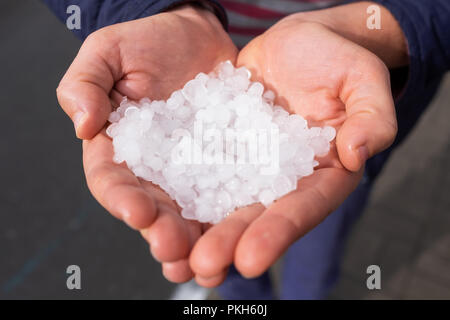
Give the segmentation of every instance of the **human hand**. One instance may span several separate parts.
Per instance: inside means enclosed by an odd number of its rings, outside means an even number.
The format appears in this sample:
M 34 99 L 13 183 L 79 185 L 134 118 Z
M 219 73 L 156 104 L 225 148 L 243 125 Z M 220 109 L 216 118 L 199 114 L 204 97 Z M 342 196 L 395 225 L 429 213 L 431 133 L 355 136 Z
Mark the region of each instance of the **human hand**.
M 195 244 L 190 257 L 190 265 L 198 283 L 205 286 L 216 286 L 224 280 L 228 266 L 233 262 L 241 274 L 247 277 L 256 277 L 268 269 L 293 242 L 316 226 L 344 201 L 357 185 L 360 179 L 365 161 L 370 157 L 388 147 L 393 141 L 397 130 L 394 106 L 391 94 L 388 70 L 382 61 L 368 50 L 340 36 L 320 23 L 300 22 L 296 19 L 288 18 L 281 21 L 265 33 L 248 44 L 238 56 L 237 65 L 244 65 L 252 71 L 254 79 L 263 83 L 277 94 L 277 103 L 285 107 L 292 113 L 297 113 L 308 119 L 309 125 L 318 126 L 331 125 L 338 131 L 335 143 L 327 156 L 319 159 L 320 165 L 313 174 L 299 181 L 297 190 L 285 196 L 266 209 L 259 205 L 250 206 L 232 214 L 220 223 L 210 228 Z
M 85 41 L 79 53 L 59 85 L 57 92 L 59 101 L 62 107 L 75 123 L 77 136 L 83 139 L 83 162 L 88 185 L 95 198 L 114 216 L 123 220 L 133 228 L 138 229 L 150 244 L 154 257 L 163 263 L 163 272 L 171 281 L 186 281 L 190 271 L 186 259 L 195 240 L 202 232 L 200 224 L 182 219 L 178 212 L 178 207 L 165 193 L 151 183 L 137 178 L 124 164 L 120 165 L 114 163 L 112 142 L 103 129 L 114 104 L 118 104 L 124 95 L 133 101 L 150 96 L 153 100 L 167 99 L 169 94 L 183 85 L 201 71 L 208 72 L 220 62 L 226 60 L 236 61 L 237 50 L 214 14 L 202 9 L 195 9 L 189 6 L 184 6 L 175 10 L 150 17 L 107 27 L 94 33 Z

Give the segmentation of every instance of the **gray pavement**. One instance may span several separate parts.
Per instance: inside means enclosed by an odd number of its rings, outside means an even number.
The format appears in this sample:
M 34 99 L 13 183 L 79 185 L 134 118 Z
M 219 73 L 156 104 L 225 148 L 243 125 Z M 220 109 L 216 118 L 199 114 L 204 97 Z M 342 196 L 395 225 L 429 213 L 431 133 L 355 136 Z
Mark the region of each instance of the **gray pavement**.
M 136 234 L 103 210 L 90 195 L 84 180 L 81 163 L 81 145 L 75 138 L 72 125 L 57 105 L 54 89 L 75 55 L 81 43 L 37 0 L 2 0 L 0 4 L 0 28 L 2 72 L 0 83 L 0 104 L 2 108 L 0 132 L 0 189 L 0 212 L 2 219 L 0 226 L 0 299 L 92 298 L 119 299 L 167 299 L 175 287 L 162 278 L 159 264 L 150 257 L 147 244 Z M 378 181 L 368 208 L 352 233 L 343 263 L 341 280 L 331 295 L 332 299 L 450 298 L 450 171 L 446 166 L 450 161 L 450 78 L 447 79 L 438 96 L 412 135 L 394 154 Z M 382 270 L 382 290 L 375 292 L 367 290 L 365 269 L 370 264 L 379 264 Z M 69 291 L 66 287 L 66 267 L 72 264 L 80 265 L 82 272 L 82 291 Z
M 446 76 L 438 94 L 417 126 L 405 142 L 396 150 L 383 171 L 377 182 L 370 201 L 361 219 L 356 225 L 348 244 L 342 267 L 342 278 L 330 298 L 339 299 L 392 299 L 450 299 L 450 172 L 449 168 L 450 160 L 450 75 Z M 366 289 L 366 267 L 371 264 L 380 265 L 382 276 L 382 290 L 374 292 Z
M 0 4 L 0 28 L 2 72 L 0 83 L 0 103 L 2 107 L 0 133 L 1 184 L 0 201 L 0 212 L 2 219 L 0 226 L 0 298 L 60 298 L 64 299 L 89 298 L 127 299 L 133 298 L 163 299 L 168 298 L 174 286 L 163 279 L 159 265 L 150 256 L 147 245 L 136 232 L 130 230 L 103 210 L 90 195 L 84 180 L 81 162 L 81 144 L 75 138 L 72 124 L 57 104 L 55 90 L 60 79 L 77 53 L 80 43 L 38 0 L 2 0 Z M 72 264 L 80 265 L 82 272 L 82 291 L 69 291 L 66 287 L 66 267 Z

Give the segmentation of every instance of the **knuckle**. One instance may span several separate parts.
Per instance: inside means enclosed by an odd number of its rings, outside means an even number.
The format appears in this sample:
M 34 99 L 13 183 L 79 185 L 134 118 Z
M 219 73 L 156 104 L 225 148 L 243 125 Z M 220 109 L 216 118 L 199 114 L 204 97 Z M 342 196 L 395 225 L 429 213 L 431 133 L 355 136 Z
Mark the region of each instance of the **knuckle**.
M 62 109 L 70 116 L 71 114 L 71 104 L 70 93 L 66 85 L 63 81 L 61 81 L 56 89 L 56 94 L 57 100 Z
M 372 57 L 370 65 L 372 70 L 371 70 L 374 74 L 378 74 L 382 77 L 389 83 L 390 81 L 390 74 L 389 70 L 387 66 L 379 57 L 372 53 L 371 57 Z
M 90 170 L 86 175 L 87 181 L 88 186 L 92 193 L 101 198 L 103 198 L 106 191 L 111 191 L 113 184 L 117 177 L 117 173 L 116 173 L 107 166 L 100 166 Z
M 394 141 L 397 135 L 398 131 L 398 126 L 396 121 L 391 121 L 387 123 L 388 128 L 387 129 L 387 130 L 389 137 L 390 144 L 392 144 Z
M 92 33 L 87 37 L 82 45 L 83 49 L 96 50 L 109 50 L 110 45 L 114 42 L 113 40 L 117 38 L 117 34 L 115 26 L 108 26 L 100 29 Z
M 398 130 L 397 122 L 395 120 L 393 121 L 384 121 L 384 126 L 382 126 L 383 130 L 382 131 L 382 138 L 381 136 L 382 148 L 380 148 L 384 150 L 394 143 Z
M 66 90 L 65 89 L 62 80 L 57 87 L 56 90 L 56 95 L 59 102 L 61 103 L 64 98 L 66 94 Z

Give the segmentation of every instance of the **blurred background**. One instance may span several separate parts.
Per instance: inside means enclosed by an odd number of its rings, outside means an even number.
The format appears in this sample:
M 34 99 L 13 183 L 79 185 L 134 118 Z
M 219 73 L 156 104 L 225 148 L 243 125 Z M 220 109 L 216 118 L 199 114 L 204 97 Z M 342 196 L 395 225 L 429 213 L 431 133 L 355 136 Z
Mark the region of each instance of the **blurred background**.
M 98 205 L 87 189 L 81 164 L 81 144 L 75 137 L 72 124 L 57 104 L 55 90 L 59 81 L 75 56 L 81 44 L 52 14 L 39 0 L 1 0 L 0 5 L 0 58 L 3 75 L 0 80 L 0 103 L 2 107 L 0 133 L 0 216 L 0 299 L 169 299 L 176 288 L 163 278 L 159 264 L 152 259 L 147 245 L 140 235 L 113 218 Z M 447 76 L 432 104 L 408 139 L 394 153 L 377 182 L 368 207 L 352 233 L 342 265 L 342 278 L 331 294 L 330 299 L 450 299 L 450 171 L 447 167 L 450 163 L 450 77 Z M 369 291 L 366 286 L 366 267 L 372 264 L 380 265 L 382 273 L 382 290 Z M 66 286 L 66 268 L 73 264 L 81 266 L 82 290 L 68 290 Z

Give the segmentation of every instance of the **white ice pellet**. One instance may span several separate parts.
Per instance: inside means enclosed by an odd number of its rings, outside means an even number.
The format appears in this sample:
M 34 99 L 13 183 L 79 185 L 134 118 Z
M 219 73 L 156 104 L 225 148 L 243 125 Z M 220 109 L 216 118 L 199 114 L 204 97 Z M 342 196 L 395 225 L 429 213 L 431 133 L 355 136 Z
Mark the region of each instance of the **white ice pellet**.
M 214 116 L 214 120 L 217 125 L 224 128 L 227 127 L 231 117 L 231 115 L 228 109 L 226 108 L 220 108 L 220 109 L 215 111 Z
M 333 127 L 329 126 L 324 126 L 321 131 L 321 135 L 327 139 L 327 141 L 332 141 L 336 136 L 336 131 Z
M 165 112 L 165 108 L 166 104 L 164 101 L 153 101 L 150 105 L 150 106 L 155 113 L 159 114 L 163 114 Z
M 280 175 L 276 177 L 272 183 L 272 189 L 276 196 L 279 197 L 284 195 L 296 189 L 296 180 L 288 177 L 289 176 L 284 175 Z
M 314 137 L 309 140 L 309 146 L 313 149 L 315 154 L 318 156 L 324 156 L 329 152 L 330 146 L 328 141 L 325 137 L 321 136 L 316 136 L 318 137 Z
M 272 91 L 271 90 L 267 90 L 263 95 L 263 97 L 267 100 L 271 102 L 273 102 L 275 98 L 275 93 Z
M 111 123 L 106 132 L 113 140 L 114 153 L 113 161 L 117 163 L 125 162 L 135 175 L 158 185 L 182 208 L 181 214 L 184 218 L 197 220 L 201 222 L 217 223 L 230 213 L 241 207 L 260 202 L 266 207 L 271 205 L 274 201 L 296 189 L 298 180 L 313 173 L 319 162 L 314 158 L 324 156 L 330 151 L 330 142 L 336 137 L 336 130 L 329 126 L 308 128 L 307 121 L 300 115 L 291 115 L 283 108 L 274 104 L 276 97 L 273 91 L 265 90 L 262 82 L 250 82 L 251 72 L 244 67 L 236 68 L 228 61 L 221 63 L 211 74 L 199 73 L 194 79 L 187 82 L 182 89 L 173 92 L 167 101 L 153 101 L 148 98 L 141 99 L 138 103 L 124 98 L 120 106 L 108 116 Z M 263 161 L 250 162 L 250 157 L 241 157 L 240 151 L 257 147 L 257 151 L 267 155 L 269 146 L 274 147 L 278 156 L 277 170 L 264 173 L 268 164 Z M 271 144 L 272 140 L 261 140 L 247 143 L 226 134 L 228 130 L 239 133 L 239 138 L 247 130 L 260 131 L 277 128 L 278 136 L 277 145 Z M 211 146 L 209 139 L 216 137 L 216 131 L 224 134 L 222 143 Z M 187 162 L 182 156 L 187 146 L 191 147 L 194 152 Z M 202 136 L 196 136 L 199 122 L 202 126 Z
M 206 84 L 209 79 L 209 76 L 206 74 L 202 72 L 198 74 L 197 74 L 195 78 L 196 79 L 200 81 L 203 85 L 207 85 Z
M 222 190 L 218 192 L 217 197 L 217 205 L 223 208 L 224 211 L 226 211 L 230 209 L 233 203 L 230 194 L 226 191 Z
M 144 165 L 145 165 L 155 171 L 159 171 L 162 170 L 164 164 L 161 158 L 160 158 L 156 156 L 151 156 L 146 162 L 144 158 Z
M 268 189 L 265 189 L 261 191 L 258 196 L 258 200 L 265 206 L 267 207 L 268 206 L 276 199 L 276 195 L 275 194 L 272 190 Z
M 234 193 L 238 191 L 241 185 L 241 181 L 239 178 L 235 177 L 229 180 L 229 181 L 225 183 L 225 188 L 232 193 Z
M 167 101 L 167 105 L 166 103 L 168 109 L 174 110 L 182 106 L 184 102 L 185 99 L 184 98 L 180 91 L 175 91 Z M 196 92 L 191 93 L 194 95 L 195 93 Z
M 251 84 L 247 92 L 247 94 L 251 96 L 255 96 L 259 97 L 262 96 L 262 95 L 264 91 L 264 86 L 259 82 L 255 82 Z
M 114 111 L 109 115 L 108 121 L 112 123 L 119 121 L 121 116 L 120 115 L 118 112 Z
M 231 62 L 229 61 L 225 61 L 227 62 L 222 63 L 220 68 L 218 70 L 218 77 L 223 80 L 224 80 L 233 76 L 235 69 Z

